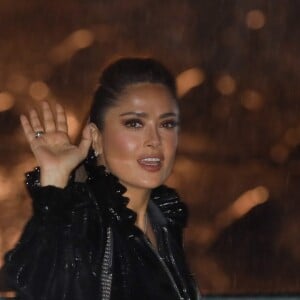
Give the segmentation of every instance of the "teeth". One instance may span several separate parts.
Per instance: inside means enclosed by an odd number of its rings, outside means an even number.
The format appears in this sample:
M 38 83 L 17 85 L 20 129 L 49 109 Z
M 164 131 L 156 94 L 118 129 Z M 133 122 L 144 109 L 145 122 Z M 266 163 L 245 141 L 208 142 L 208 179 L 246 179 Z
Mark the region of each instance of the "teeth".
M 142 161 L 149 162 L 160 162 L 160 159 L 158 158 L 145 158 L 143 159 L 142 160 Z

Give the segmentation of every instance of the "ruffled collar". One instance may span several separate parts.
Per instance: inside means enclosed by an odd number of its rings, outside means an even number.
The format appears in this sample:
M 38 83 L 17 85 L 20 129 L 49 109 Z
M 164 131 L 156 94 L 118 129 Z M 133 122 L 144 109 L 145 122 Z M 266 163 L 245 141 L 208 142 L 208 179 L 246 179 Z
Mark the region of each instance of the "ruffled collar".
M 119 181 L 117 177 L 107 171 L 104 166 L 100 165 L 89 169 L 88 179 L 87 182 L 91 185 L 96 197 L 100 202 L 100 206 L 103 206 L 103 211 L 107 212 L 107 217 L 119 224 L 126 227 L 131 227 L 135 224 L 137 216 L 135 212 L 127 207 L 129 200 L 128 198 L 124 196 L 126 189 Z M 183 227 L 186 225 L 187 217 L 187 208 L 185 204 L 181 202 L 176 191 L 163 185 L 162 185 L 152 191 L 150 201 L 158 206 L 169 225 Z
M 106 171 L 105 166 L 89 166 L 88 171 L 87 169 L 88 175 L 87 184 L 90 185 L 95 195 L 95 200 L 100 207 L 101 211 L 106 213 L 105 217 L 128 228 L 135 224 L 137 216 L 135 212 L 127 207 L 129 200 L 128 198 L 124 196 L 126 189 L 119 181 L 117 177 Z M 187 219 L 187 207 L 180 199 L 175 190 L 162 185 L 152 191 L 150 202 L 154 203 L 159 208 L 167 222 L 168 225 L 182 228 L 186 225 Z M 33 171 L 26 173 L 26 184 L 31 194 L 36 189 L 44 189 L 40 185 L 40 170 L 37 166 Z M 74 182 L 74 176 L 71 176 L 68 187 L 69 189 L 82 187 L 83 183 L 78 183 Z
M 124 196 L 126 189 L 119 181 L 117 177 L 112 174 L 108 172 L 104 166 L 100 165 L 89 169 L 87 183 L 91 185 L 92 189 L 95 194 L 97 200 L 102 207 L 103 211 L 107 213 L 106 217 L 113 220 L 113 221 L 122 225 L 126 225 L 130 226 L 135 224 L 137 216 L 135 212 L 127 207 L 130 199 Z

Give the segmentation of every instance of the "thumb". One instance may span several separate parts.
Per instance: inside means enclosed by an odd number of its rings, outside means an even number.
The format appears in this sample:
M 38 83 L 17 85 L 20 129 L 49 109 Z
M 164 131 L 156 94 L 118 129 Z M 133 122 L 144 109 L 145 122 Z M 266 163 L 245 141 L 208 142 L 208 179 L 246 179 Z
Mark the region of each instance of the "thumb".
M 83 157 L 86 157 L 89 149 L 91 145 L 92 141 L 92 139 L 91 130 L 89 125 L 86 125 L 84 129 L 83 128 L 82 137 L 78 147 Z

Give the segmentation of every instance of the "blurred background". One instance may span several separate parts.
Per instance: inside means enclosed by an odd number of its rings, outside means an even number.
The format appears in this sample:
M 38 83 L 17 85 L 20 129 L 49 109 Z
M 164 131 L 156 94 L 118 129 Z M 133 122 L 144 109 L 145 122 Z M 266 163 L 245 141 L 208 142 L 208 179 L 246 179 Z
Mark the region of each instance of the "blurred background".
M 185 234 L 185 245 L 191 267 L 204 295 L 236 294 L 300 294 L 300 188 L 300 88 L 300 1 L 294 0 L 66 0 L 39 1 L 35 0 L 0 0 L 0 237 L 0 267 L 3 263 L 3 254 L 15 244 L 25 223 L 31 215 L 31 203 L 23 184 L 23 174 L 36 164 L 20 129 L 19 116 L 33 106 L 38 107 L 40 101 L 59 102 L 65 106 L 72 137 L 75 142 L 86 119 L 100 72 L 112 60 L 126 56 L 151 56 L 164 62 L 177 77 L 182 115 L 182 129 L 177 162 L 168 183 L 179 191 L 190 208 L 190 221 Z M 5 290 L 3 280 L 0 289 Z

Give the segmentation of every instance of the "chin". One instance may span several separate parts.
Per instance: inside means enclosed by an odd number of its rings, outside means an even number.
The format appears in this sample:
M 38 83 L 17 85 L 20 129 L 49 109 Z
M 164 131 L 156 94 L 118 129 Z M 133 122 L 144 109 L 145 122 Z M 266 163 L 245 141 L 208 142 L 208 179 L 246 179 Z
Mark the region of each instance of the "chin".
M 141 178 L 138 179 L 136 183 L 137 183 L 136 185 L 141 187 L 142 188 L 148 189 L 152 189 L 156 188 L 161 185 L 165 182 L 167 178 L 163 177 L 164 178 L 150 178 L 148 177 L 147 179 L 141 180 Z
M 139 189 L 151 190 L 156 188 L 164 183 L 167 180 L 157 179 L 159 178 L 155 179 L 148 178 L 143 180 L 141 177 L 140 177 L 135 180 L 134 179 L 129 181 L 128 179 L 126 180 L 120 180 L 121 182 L 127 189 L 131 187 Z
M 120 167 L 119 164 L 116 168 L 114 164 L 110 166 L 115 167 L 115 168 L 111 168 L 112 173 L 119 178 L 120 182 L 128 189 L 131 187 L 141 189 L 147 189 L 147 190 L 156 188 L 161 185 L 165 183 L 171 172 L 171 168 L 163 168 L 156 172 L 151 172 L 132 166 Z M 129 173 L 128 170 L 132 170 Z

